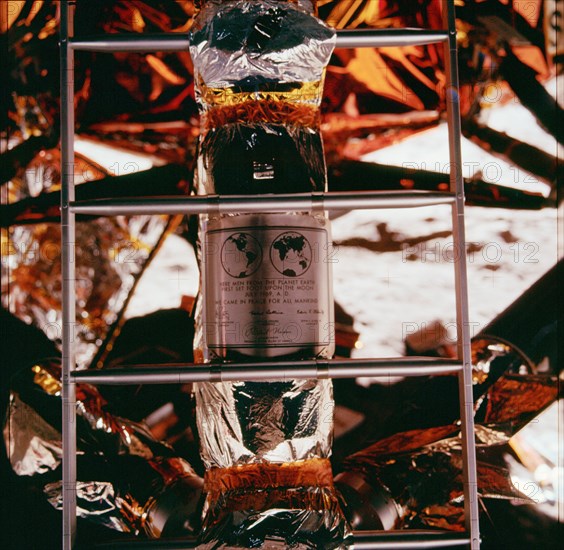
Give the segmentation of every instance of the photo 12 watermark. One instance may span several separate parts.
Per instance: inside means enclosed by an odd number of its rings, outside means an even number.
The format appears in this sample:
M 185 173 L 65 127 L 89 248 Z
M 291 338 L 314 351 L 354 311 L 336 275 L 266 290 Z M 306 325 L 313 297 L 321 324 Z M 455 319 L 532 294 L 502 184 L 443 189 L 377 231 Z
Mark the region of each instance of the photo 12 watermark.
M 503 246 L 499 243 L 494 241 L 485 242 L 475 241 L 467 241 L 462 245 L 458 245 L 451 241 L 447 242 L 434 241 L 418 243 L 414 245 L 405 245 L 402 250 L 402 263 L 417 261 L 424 263 L 453 263 L 460 260 L 465 256 L 467 262 L 471 264 L 481 262 L 487 264 L 498 264 L 505 262 L 532 264 L 539 263 L 540 244 L 534 241 L 524 242 L 514 242 Z

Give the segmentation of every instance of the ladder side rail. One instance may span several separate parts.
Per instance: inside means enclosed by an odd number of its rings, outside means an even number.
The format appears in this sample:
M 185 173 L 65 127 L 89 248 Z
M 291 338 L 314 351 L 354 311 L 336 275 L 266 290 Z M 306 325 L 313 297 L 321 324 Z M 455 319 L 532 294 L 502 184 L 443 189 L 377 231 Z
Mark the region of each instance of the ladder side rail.
M 476 550 L 480 547 L 479 532 L 479 515 L 477 495 L 477 474 L 473 411 L 472 371 L 469 325 L 469 313 L 464 216 L 464 189 L 462 173 L 461 131 L 459 85 L 458 70 L 456 25 L 454 0 L 446 0 L 446 7 L 443 11 L 444 26 L 449 30 L 449 40 L 444 46 L 444 60 L 447 86 L 445 95 L 446 99 L 449 134 L 450 178 L 451 192 L 455 193 L 455 201 L 451 206 L 453 234 L 456 307 L 456 323 L 458 358 L 463 364 L 463 369 L 458 376 L 461 420 L 461 429 L 463 461 L 464 499 L 466 528 L 470 535 L 471 549 Z
M 74 2 L 63 0 L 60 6 L 61 13 L 60 34 L 60 61 L 61 107 L 60 111 L 61 131 L 61 176 L 62 180 L 61 199 L 61 252 L 62 294 L 62 440 L 63 550 L 69 550 L 73 547 L 76 536 L 76 397 L 75 384 L 71 374 L 75 367 L 75 347 L 74 342 L 76 318 L 75 285 L 75 216 L 69 206 L 74 200 L 74 68 L 74 53 L 69 44 L 69 38 L 73 32 L 73 14 Z

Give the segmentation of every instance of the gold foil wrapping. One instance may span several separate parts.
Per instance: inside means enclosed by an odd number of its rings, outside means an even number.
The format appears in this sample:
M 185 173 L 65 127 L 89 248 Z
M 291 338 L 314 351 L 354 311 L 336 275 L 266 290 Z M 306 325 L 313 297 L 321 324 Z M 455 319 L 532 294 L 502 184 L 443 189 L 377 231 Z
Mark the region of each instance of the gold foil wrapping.
M 96 388 L 87 384 L 77 384 L 77 416 L 78 454 L 77 511 L 79 516 L 116 530 L 158 539 L 171 517 L 179 516 L 187 526 L 183 534 L 190 534 L 198 523 L 199 498 L 203 482 L 184 458 L 177 457 L 170 447 L 156 440 L 146 426 L 111 414 L 107 402 Z M 32 477 L 42 488 L 49 502 L 57 509 L 62 509 L 62 482 L 56 480 L 62 457 L 60 418 L 61 401 L 60 364 L 58 360 L 44 361 L 19 374 L 13 382 L 3 433 L 4 444 L 12 468 L 17 475 Z
M 122 315 L 135 284 L 168 232 L 178 222 L 166 216 L 135 216 L 97 219 L 87 223 L 76 223 L 76 240 L 72 252 L 76 275 L 76 323 L 73 328 L 76 341 L 76 356 L 79 369 L 89 367 L 104 344 L 111 344 L 112 332 Z M 61 229 L 58 223 L 17 225 L 1 231 L 2 261 L 2 305 L 24 322 L 38 326 L 50 339 L 59 344 L 62 336 L 61 285 Z M 10 202 L 56 189 L 60 187 L 59 156 L 55 151 L 47 151 L 37 156 L 25 173 L 11 182 L 8 187 Z M 82 157 L 77 157 L 75 167 L 77 183 L 103 174 L 102 168 Z
M 459 423 L 450 425 L 412 430 L 392 435 L 349 457 L 345 463 L 345 471 L 358 473 L 371 487 L 384 492 L 400 509 L 394 528 L 414 528 L 429 527 L 457 531 L 464 531 L 462 463 Z M 478 493 L 481 499 L 500 498 L 532 503 L 527 491 L 512 480 L 508 464 L 501 457 L 510 453 L 508 445 L 512 436 L 555 400 L 558 394 L 558 380 L 553 374 L 531 374 L 529 361 L 509 345 L 490 340 L 478 339 L 472 345 L 476 384 L 475 411 L 475 437 L 477 449 Z M 538 487 L 532 480 L 527 488 Z

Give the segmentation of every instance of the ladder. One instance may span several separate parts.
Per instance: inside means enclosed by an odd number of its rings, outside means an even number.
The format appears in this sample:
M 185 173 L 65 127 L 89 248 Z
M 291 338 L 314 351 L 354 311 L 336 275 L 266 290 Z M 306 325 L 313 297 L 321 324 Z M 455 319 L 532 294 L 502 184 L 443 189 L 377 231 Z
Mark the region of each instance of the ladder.
M 450 157 L 450 192 L 412 191 L 370 192 L 335 192 L 265 196 L 201 196 L 113 199 L 75 202 L 74 179 L 74 51 L 119 52 L 188 51 L 188 40 L 186 34 L 166 33 L 74 37 L 73 18 L 76 0 L 62 0 L 60 31 L 61 139 L 62 316 L 62 412 L 63 550 L 72 550 L 76 536 L 76 383 L 105 384 L 178 384 L 201 381 L 266 381 L 301 378 L 340 378 L 404 376 L 421 376 L 454 373 L 458 374 L 463 460 L 464 500 L 466 530 L 463 534 L 444 531 L 358 531 L 354 533 L 354 548 L 358 550 L 400 548 L 436 548 L 458 546 L 477 550 L 480 544 L 479 535 L 476 463 L 473 416 L 472 371 L 469 333 L 463 189 L 460 134 L 460 116 L 454 0 L 444 0 L 443 30 L 405 29 L 345 30 L 337 33 L 337 48 L 375 47 L 443 44 L 447 82 L 447 109 Z M 454 245 L 459 252 L 454 260 L 458 351 L 456 360 L 428 358 L 358 359 L 283 361 L 268 363 L 230 363 L 227 367 L 193 364 L 171 367 L 114 369 L 110 371 L 75 371 L 73 328 L 75 320 L 75 215 L 82 214 L 105 216 L 151 214 L 204 214 L 210 212 L 233 213 L 283 212 L 314 209 L 339 210 L 421 207 L 440 204 L 451 204 Z M 195 548 L 195 541 L 155 541 L 120 542 L 120 547 L 145 548 Z

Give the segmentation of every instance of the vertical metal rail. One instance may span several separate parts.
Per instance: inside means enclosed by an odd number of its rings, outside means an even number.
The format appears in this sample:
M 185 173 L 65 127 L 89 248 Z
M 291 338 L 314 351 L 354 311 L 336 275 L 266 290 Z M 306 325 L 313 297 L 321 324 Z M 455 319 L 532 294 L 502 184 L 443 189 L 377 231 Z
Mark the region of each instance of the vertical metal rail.
M 456 302 L 458 359 L 463 361 L 463 369 L 459 375 L 459 392 L 461 419 L 461 435 L 462 439 L 465 516 L 466 528 L 470 536 L 472 550 L 478 549 L 480 544 L 479 533 L 479 516 L 477 496 L 477 479 L 473 411 L 472 372 L 469 326 L 469 315 L 464 216 L 464 191 L 462 171 L 460 107 L 455 14 L 454 0 L 446 0 L 446 10 L 443 6 L 443 26 L 448 29 L 449 37 L 444 47 L 444 60 L 447 87 L 445 95 L 446 99 L 449 136 L 450 172 L 450 189 L 457 196 L 451 208 L 455 257 L 454 265 Z
M 63 550 L 69 550 L 73 547 L 76 533 L 76 404 L 75 385 L 70 373 L 75 369 L 74 337 L 76 317 L 75 309 L 75 215 L 70 210 L 69 205 L 74 199 L 74 55 L 68 39 L 73 33 L 73 15 L 71 11 L 74 7 L 74 1 L 62 0 L 60 4 L 60 73 L 61 95 L 60 117 L 61 125 L 61 157 L 62 169 L 61 216 L 62 308 L 62 457 L 63 509 Z

